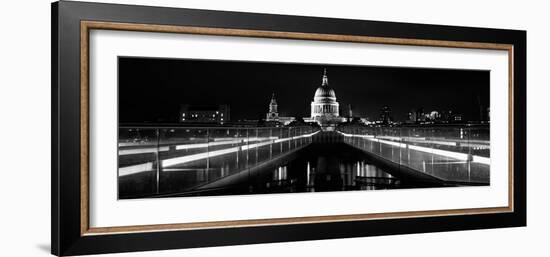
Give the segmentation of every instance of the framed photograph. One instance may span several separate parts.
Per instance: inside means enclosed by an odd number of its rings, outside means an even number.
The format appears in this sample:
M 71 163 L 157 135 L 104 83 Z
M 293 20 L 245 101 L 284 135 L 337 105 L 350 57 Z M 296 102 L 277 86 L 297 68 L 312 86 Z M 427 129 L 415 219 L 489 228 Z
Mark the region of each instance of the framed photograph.
M 289 241 L 526 226 L 526 31 L 353 20 L 61 1 L 52 4 L 52 254 L 73 255 Z

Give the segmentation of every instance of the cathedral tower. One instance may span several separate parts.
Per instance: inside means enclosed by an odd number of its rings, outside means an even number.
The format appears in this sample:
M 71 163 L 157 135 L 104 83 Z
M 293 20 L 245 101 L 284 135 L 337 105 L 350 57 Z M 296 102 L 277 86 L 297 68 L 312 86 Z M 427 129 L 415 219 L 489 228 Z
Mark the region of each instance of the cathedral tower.
M 266 120 L 269 121 L 278 121 L 279 118 L 278 113 L 278 106 L 275 98 L 275 94 L 273 92 L 272 97 L 269 106 L 269 111 L 266 116 Z

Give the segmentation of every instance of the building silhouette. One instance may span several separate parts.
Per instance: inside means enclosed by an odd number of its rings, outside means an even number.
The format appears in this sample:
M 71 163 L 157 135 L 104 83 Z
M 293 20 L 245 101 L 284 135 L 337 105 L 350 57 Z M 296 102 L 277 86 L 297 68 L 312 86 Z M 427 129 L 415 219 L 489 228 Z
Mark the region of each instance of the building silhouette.
M 388 124 L 392 123 L 393 119 L 391 115 L 391 108 L 388 106 L 383 106 L 380 111 L 380 122 L 383 124 Z

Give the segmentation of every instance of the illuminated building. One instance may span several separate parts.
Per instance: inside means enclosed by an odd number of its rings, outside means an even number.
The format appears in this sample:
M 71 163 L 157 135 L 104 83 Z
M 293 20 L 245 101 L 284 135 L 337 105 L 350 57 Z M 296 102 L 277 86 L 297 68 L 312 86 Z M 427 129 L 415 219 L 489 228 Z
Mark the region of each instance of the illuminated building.
M 272 97 L 269 106 L 269 111 L 266 115 L 266 121 L 269 122 L 281 123 L 284 125 L 286 125 L 295 120 L 295 117 L 287 117 L 279 116 L 278 109 L 278 105 L 275 96 L 273 92 Z
M 222 123 L 230 121 L 230 109 L 228 105 L 195 105 L 185 104 L 180 106 L 180 112 L 179 121 L 187 123 Z
M 345 120 L 339 116 L 339 104 L 336 98 L 335 91 L 329 86 L 327 73 L 325 69 L 323 74 L 321 86 L 318 87 L 315 92 L 313 101 L 311 103 L 311 117 L 303 119 L 306 121 L 314 121 L 318 123 L 325 130 L 333 130 L 336 124 Z
M 269 111 L 266 115 L 266 121 L 278 121 L 279 118 L 278 113 L 278 106 L 275 98 L 275 94 L 273 92 L 272 97 L 269 106 Z

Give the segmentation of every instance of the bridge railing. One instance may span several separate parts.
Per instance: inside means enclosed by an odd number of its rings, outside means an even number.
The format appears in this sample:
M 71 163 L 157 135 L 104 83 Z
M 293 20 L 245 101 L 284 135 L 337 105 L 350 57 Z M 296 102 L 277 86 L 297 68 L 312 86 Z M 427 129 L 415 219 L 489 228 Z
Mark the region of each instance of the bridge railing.
M 192 189 L 227 176 L 241 172 L 272 159 L 303 147 L 311 143 L 311 137 L 317 130 L 311 127 L 265 127 L 251 128 L 229 127 L 164 127 L 160 128 L 142 127 L 119 127 L 118 156 L 119 198 L 128 198 L 159 194 L 176 193 Z
M 486 184 L 490 182 L 490 136 L 488 126 L 463 126 L 461 127 L 344 127 L 338 128 L 338 132 L 344 136 L 344 142 L 386 160 L 438 178 L 446 181 L 459 182 L 481 183 Z

